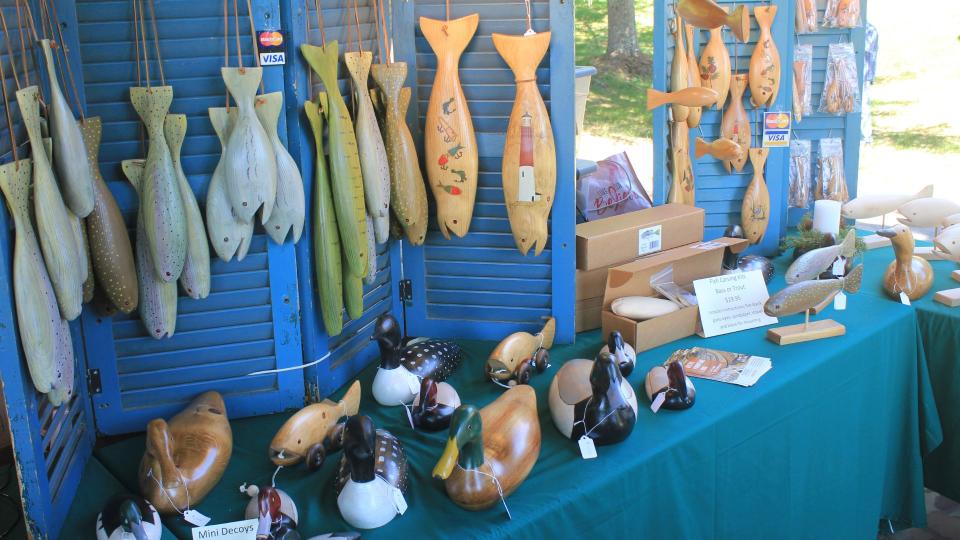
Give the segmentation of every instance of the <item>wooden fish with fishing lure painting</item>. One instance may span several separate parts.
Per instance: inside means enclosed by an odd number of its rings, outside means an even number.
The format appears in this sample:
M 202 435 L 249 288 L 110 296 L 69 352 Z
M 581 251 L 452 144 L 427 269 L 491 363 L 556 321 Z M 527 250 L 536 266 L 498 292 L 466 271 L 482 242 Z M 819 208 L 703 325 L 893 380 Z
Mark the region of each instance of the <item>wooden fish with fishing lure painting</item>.
M 741 225 L 745 233 L 745 237 L 753 244 L 759 244 L 765 235 L 770 220 L 770 198 L 764 175 L 765 162 L 769 154 L 769 148 L 750 148 L 749 153 L 750 161 L 753 166 L 754 172 L 752 179 L 745 192 L 741 207 Z

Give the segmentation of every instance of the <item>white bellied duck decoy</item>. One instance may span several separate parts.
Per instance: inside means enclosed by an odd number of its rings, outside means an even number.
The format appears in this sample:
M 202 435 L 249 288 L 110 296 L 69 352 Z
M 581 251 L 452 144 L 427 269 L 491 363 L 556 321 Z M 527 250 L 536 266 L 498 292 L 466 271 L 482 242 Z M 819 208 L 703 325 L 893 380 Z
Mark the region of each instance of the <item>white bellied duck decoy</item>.
M 594 440 L 595 445 L 605 445 L 621 442 L 631 433 L 637 417 L 638 406 L 636 396 L 628 381 L 622 375 L 618 363 L 612 354 L 601 351 L 595 361 L 577 359 L 569 361 L 562 366 L 551 383 L 549 391 L 549 404 L 552 417 L 557 428 L 568 438 L 576 441 L 585 435 Z
M 157 511 L 151 504 L 142 497 L 131 495 L 120 495 L 112 497 L 98 515 L 96 526 L 96 540 L 157 540 L 161 539 L 162 529 L 161 521 Z
M 300 540 L 301 536 L 296 530 L 298 522 L 298 512 L 295 504 L 290 496 L 282 490 L 269 486 L 250 486 L 245 491 L 251 498 L 245 510 L 245 519 L 258 519 L 256 538 L 260 540 Z
M 398 321 L 391 314 L 383 314 L 376 320 L 374 332 L 370 339 L 378 342 L 380 353 L 380 365 L 372 385 L 372 393 L 378 404 L 390 406 L 410 403 L 419 391 L 421 379 L 428 377 L 438 382 L 444 381 L 460 364 L 463 354 L 460 346 L 451 341 L 427 339 L 413 341 L 404 346 L 402 340 Z
M 619 331 L 612 331 L 608 338 L 608 343 L 600 350 L 598 354 L 607 353 L 611 353 L 617 362 L 620 372 L 623 377 L 628 377 L 632 372 L 635 366 L 636 360 L 636 353 L 632 346 L 624 341 Z
M 455 410 L 460 406 L 461 402 L 458 394 L 452 386 L 445 382 L 436 383 L 432 378 L 425 378 L 421 381 L 420 392 L 414 399 L 410 413 L 414 427 L 429 431 L 437 431 L 448 428 L 451 418 Z
M 665 393 L 665 398 L 660 408 L 671 410 L 682 410 L 692 407 L 695 401 L 696 391 L 691 379 L 686 375 L 681 362 L 675 361 L 666 366 L 656 366 L 647 373 L 645 383 L 646 394 L 651 403 L 655 400 L 658 394 Z

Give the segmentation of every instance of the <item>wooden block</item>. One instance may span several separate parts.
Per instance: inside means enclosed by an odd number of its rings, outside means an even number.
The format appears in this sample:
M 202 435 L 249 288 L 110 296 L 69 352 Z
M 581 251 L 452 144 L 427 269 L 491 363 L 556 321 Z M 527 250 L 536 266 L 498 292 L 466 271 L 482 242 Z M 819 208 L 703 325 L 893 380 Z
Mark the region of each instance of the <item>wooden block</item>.
M 767 332 L 767 339 L 779 345 L 786 345 L 833 337 L 840 336 L 845 334 L 845 327 L 841 324 L 829 319 L 811 322 L 807 325 L 801 324 L 769 329 Z
M 929 261 L 947 260 L 946 256 L 941 252 L 936 250 L 932 247 L 916 247 L 914 250 L 914 255 L 925 259 Z
M 891 245 L 891 239 L 874 234 L 861 238 L 866 245 L 866 249 L 870 250 L 883 247 L 887 247 Z
M 952 272 L 952 278 L 956 281 L 960 282 L 960 270 L 956 270 Z
M 954 289 L 950 289 L 937 292 L 934 296 L 934 300 L 950 307 L 956 307 L 960 306 L 960 288 L 956 288 Z

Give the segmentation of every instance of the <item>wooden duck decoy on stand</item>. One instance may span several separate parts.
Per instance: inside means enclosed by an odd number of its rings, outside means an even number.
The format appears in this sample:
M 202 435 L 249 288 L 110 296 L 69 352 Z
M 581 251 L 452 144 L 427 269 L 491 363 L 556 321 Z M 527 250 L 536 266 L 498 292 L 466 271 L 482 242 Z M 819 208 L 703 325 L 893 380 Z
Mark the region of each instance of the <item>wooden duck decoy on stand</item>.
M 486 375 L 494 382 L 503 386 L 512 386 L 516 384 L 526 384 L 535 369 L 540 374 L 549 366 L 549 355 L 548 351 L 552 346 L 556 329 L 556 320 L 551 316 L 539 334 L 533 335 L 526 332 L 518 332 L 510 335 L 502 340 L 490 355 L 485 365 Z
M 96 527 L 96 540 L 160 540 L 163 528 L 157 510 L 148 502 L 141 497 L 130 495 L 118 495 L 111 498 L 97 516 Z
M 244 515 L 245 519 L 257 519 L 256 539 L 261 540 L 300 540 L 302 536 L 296 531 L 299 520 L 297 507 L 291 497 L 284 491 L 271 486 L 249 486 L 246 492 L 251 498 L 246 507 Z
M 360 381 L 354 381 L 342 399 L 335 403 L 329 399 L 306 406 L 289 418 L 278 431 L 270 443 L 269 451 L 270 459 L 275 465 L 287 467 L 297 464 L 309 456 L 317 445 L 322 445 L 331 438 L 341 418 L 358 414 L 361 397 Z
M 886 292 L 892 299 L 900 299 L 900 294 L 904 293 L 912 302 L 924 296 L 932 287 L 934 276 L 933 270 L 929 262 L 922 258 L 914 255 L 915 240 L 911 231 L 906 225 L 899 224 L 892 227 L 878 231 L 876 233 L 891 240 L 896 259 L 891 262 L 884 274 L 883 285 Z
M 617 360 L 609 352 L 601 352 L 595 361 L 577 359 L 566 362 L 556 374 L 549 388 L 549 404 L 552 418 L 558 430 L 573 441 L 585 436 L 592 438 L 597 446 L 621 442 L 629 436 L 636 422 L 638 407 L 636 396 L 628 381 L 622 375 Z
M 459 365 L 463 356 L 461 348 L 455 342 L 429 339 L 413 342 L 407 346 L 402 345 L 399 323 L 391 314 L 383 314 L 377 319 L 371 340 L 377 340 L 380 351 L 380 366 L 373 381 L 372 392 L 375 399 L 382 405 L 397 405 L 410 403 L 419 391 L 422 378 L 430 378 L 438 382 L 444 381 Z
M 430 378 L 425 378 L 421 381 L 420 392 L 415 398 L 410 412 L 412 421 L 415 427 L 429 431 L 437 431 L 448 428 L 453 414 L 461 404 L 460 397 L 454 388 L 447 383 L 443 382 L 438 383 Z
M 696 391 L 692 381 L 686 375 L 681 362 L 673 361 L 667 367 L 656 366 L 647 373 L 645 381 L 645 389 L 648 398 L 652 404 L 659 394 L 665 394 L 664 400 L 660 408 L 671 410 L 683 410 L 692 407 L 695 401 Z

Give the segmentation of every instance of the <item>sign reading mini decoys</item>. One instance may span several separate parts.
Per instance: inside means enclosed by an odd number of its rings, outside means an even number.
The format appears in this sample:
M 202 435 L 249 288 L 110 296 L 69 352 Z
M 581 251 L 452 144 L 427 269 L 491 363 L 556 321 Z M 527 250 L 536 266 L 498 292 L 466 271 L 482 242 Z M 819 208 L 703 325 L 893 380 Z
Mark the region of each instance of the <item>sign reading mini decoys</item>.
M 763 307 L 769 296 L 763 276 L 759 270 L 749 272 L 730 274 L 693 281 L 699 306 L 703 337 L 711 337 L 776 323 L 777 319 L 763 313 Z

